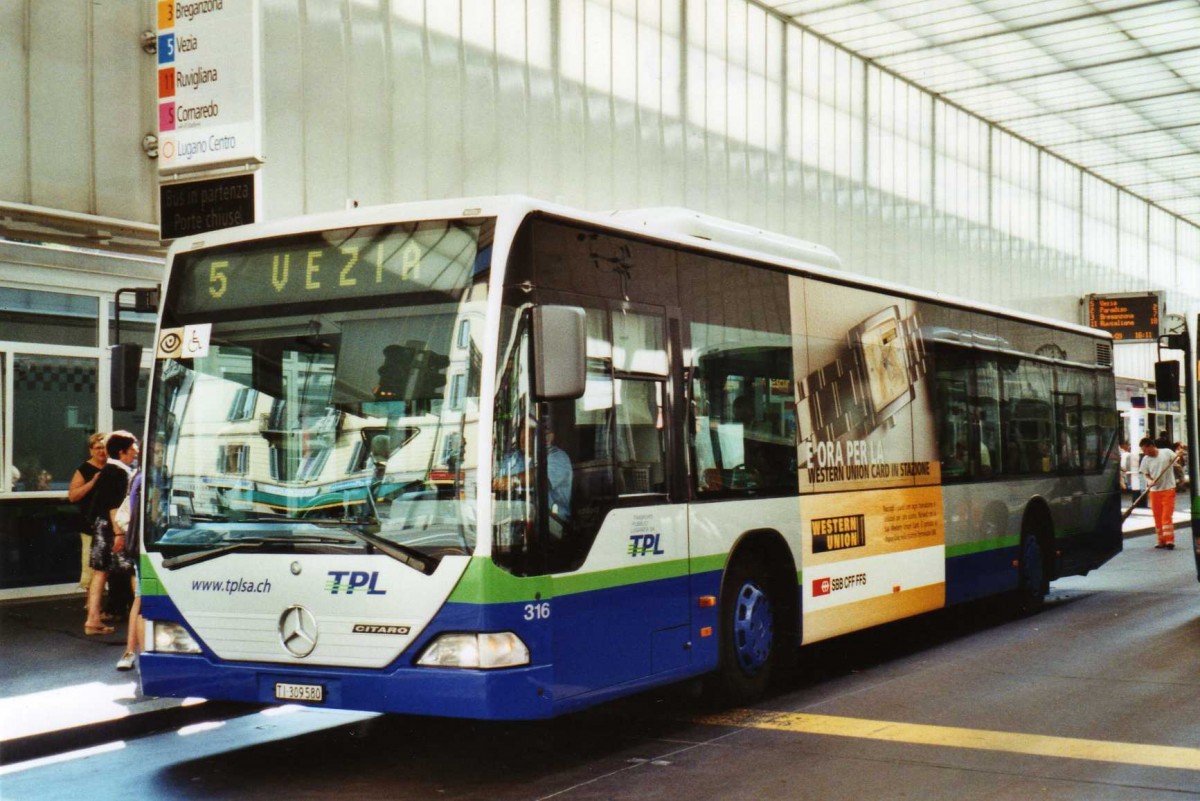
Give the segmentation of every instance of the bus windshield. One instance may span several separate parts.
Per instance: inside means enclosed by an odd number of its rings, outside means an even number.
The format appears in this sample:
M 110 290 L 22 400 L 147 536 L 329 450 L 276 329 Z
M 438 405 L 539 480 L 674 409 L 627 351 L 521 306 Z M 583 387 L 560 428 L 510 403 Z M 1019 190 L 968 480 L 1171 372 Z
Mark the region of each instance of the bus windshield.
M 175 259 L 160 343 L 177 330 L 184 347 L 175 353 L 158 349 L 147 455 L 146 548 L 164 552 L 168 569 L 244 549 L 308 552 L 378 551 L 429 572 L 446 553 L 469 554 L 475 545 L 476 437 L 490 226 L 426 223 L 372 230 L 339 231 L 196 252 Z

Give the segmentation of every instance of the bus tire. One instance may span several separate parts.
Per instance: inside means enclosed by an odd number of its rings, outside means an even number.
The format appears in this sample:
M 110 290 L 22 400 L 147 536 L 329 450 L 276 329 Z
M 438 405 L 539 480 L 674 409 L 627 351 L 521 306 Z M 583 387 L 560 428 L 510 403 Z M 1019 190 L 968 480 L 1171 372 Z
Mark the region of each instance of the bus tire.
M 778 603 L 774 587 L 760 557 L 755 554 L 742 554 L 734 558 L 725 575 L 721 592 L 720 655 L 717 679 L 717 690 L 721 701 L 733 704 L 747 703 L 761 696 L 769 683 L 777 652 L 776 618 Z
M 1030 616 L 1042 610 L 1049 587 L 1049 583 L 1044 550 L 1038 537 L 1035 532 L 1026 528 L 1022 534 L 1018 556 L 1018 584 L 1015 596 L 1015 610 L 1019 616 Z

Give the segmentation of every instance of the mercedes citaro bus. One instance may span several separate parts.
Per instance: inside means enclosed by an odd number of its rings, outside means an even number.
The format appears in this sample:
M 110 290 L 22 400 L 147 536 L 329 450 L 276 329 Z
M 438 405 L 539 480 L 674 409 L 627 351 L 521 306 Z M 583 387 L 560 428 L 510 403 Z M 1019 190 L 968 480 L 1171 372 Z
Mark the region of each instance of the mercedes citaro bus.
M 665 683 L 707 675 L 729 699 L 749 700 L 762 690 L 774 667 L 806 644 L 984 596 L 1007 595 L 1024 612 L 1037 609 L 1055 577 L 1087 573 L 1122 549 L 1111 337 L 1102 332 L 850 275 L 826 248 L 674 208 L 594 215 L 517 196 L 399 205 L 261 224 L 177 240 L 170 248 L 149 399 L 141 570 L 147 648 L 141 666 L 144 693 L 491 719 L 545 718 Z

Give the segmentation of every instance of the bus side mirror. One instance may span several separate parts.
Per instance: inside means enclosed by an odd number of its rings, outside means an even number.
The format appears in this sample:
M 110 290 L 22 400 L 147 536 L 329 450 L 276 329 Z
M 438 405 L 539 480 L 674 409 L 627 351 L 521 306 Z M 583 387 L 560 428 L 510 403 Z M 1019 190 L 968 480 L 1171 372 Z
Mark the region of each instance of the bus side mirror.
M 567 306 L 540 306 L 533 309 L 534 393 L 541 400 L 563 400 L 580 398 L 584 393 L 586 377 L 586 318 L 583 308 Z
M 110 347 L 111 357 L 110 390 L 111 408 L 116 411 L 135 411 L 137 407 L 137 390 L 142 350 L 142 346 L 134 343 L 121 343 Z
M 1155 363 L 1155 379 L 1157 399 L 1158 403 L 1178 403 L 1180 399 L 1179 390 L 1180 362 L 1172 360 L 1173 361 L 1159 361 Z

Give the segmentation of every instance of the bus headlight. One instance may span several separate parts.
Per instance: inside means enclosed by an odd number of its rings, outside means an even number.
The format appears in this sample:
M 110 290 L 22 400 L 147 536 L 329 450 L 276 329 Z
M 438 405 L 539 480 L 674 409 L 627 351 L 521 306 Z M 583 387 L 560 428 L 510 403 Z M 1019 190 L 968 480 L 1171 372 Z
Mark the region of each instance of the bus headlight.
M 416 663 L 421 666 L 492 669 L 513 667 L 530 664 L 529 649 L 516 634 L 511 632 L 493 633 L 464 633 L 444 634 L 438 637 L 426 648 Z
M 201 653 L 200 647 L 183 626 L 174 622 L 153 621 L 153 651 L 160 653 L 172 653 L 195 654 Z

